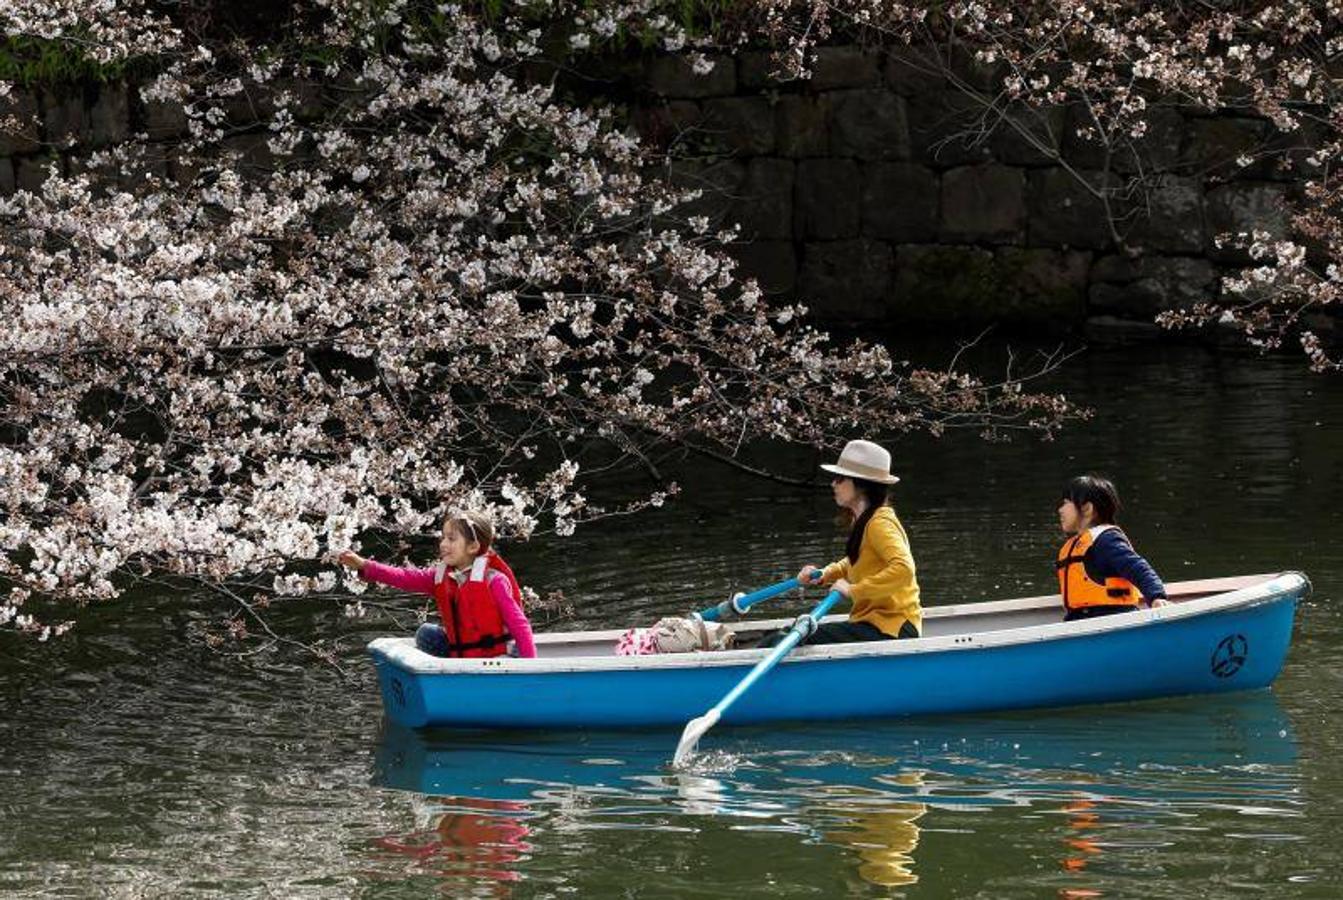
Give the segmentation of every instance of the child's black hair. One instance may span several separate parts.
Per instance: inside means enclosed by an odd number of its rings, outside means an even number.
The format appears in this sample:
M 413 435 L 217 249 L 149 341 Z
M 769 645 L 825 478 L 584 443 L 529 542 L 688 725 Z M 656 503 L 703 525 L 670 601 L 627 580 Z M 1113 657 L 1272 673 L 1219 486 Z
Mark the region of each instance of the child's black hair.
M 1114 525 L 1121 506 L 1117 491 L 1109 480 L 1095 475 L 1084 475 L 1070 479 L 1063 487 L 1061 499 L 1071 501 L 1080 512 L 1084 503 L 1091 503 L 1094 511 L 1092 524 L 1101 525 Z
M 867 507 L 861 515 L 854 520 L 846 545 L 846 554 L 852 564 L 857 562 L 865 528 L 876 510 L 887 504 L 889 485 L 859 478 L 850 478 L 858 492 L 863 495 L 867 502 Z

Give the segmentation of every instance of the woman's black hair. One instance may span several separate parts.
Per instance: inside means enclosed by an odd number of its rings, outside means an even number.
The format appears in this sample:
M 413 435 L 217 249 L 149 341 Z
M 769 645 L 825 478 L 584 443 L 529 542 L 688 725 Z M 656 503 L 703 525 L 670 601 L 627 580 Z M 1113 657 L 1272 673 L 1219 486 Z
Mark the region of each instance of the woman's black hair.
M 850 478 L 856 489 L 867 500 L 867 506 L 863 513 L 854 520 L 846 543 L 846 554 L 852 565 L 857 562 L 865 528 L 877 509 L 887 504 L 889 485 L 859 478 Z
M 1107 479 L 1093 475 L 1085 475 L 1070 479 L 1063 488 L 1061 500 L 1071 501 L 1080 512 L 1084 503 L 1091 503 L 1094 511 L 1094 525 L 1114 525 L 1121 506 L 1117 492 L 1113 484 Z

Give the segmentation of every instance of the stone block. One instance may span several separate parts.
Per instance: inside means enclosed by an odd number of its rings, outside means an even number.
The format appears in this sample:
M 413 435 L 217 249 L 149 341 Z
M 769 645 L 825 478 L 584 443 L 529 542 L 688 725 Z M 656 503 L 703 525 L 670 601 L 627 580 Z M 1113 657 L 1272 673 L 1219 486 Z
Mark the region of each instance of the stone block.
M 1031 248 L 1003 247 L 996 250 L 995 263 L 1002 294 L 1000 306 L 1003 318 L 1016 322 L 1046 323 L 1052 321 L 1079 323 L 1086 312 L 1088 275 L 1091 265 L 1091 254 L 1087 252 Z
M 738 84 L 742 90 L 757 91 L 775 88 L 793 81 L 795 79 L 775 77 L 778 69 L 771 51 L 759 50 L 747 50 L 736 55 Z
M 41 146 L 41 120 L 36 97 L 29 92 L 15 88 L 8 97 L 0 98 L 0 156 L 12 156 L 37 152 Z
M 1213 299 L 1217 291 L 1218 273 L 1214 266 L 1204 258 L 1145 256 L 1130 260 L 1111 256 L 1098 260 L 1091 273 L 1092 282 L 1089 294 L 1089 309 L 1092 314 L 1105 314 L 1151 321 L 1159 313 L 1186 307 Z
M 739 197 L 730 214 L 731 218 L 741 224 L 743 237 L 748 240 L 790 240 L 793 235 L 793 206 L 795 165 L 792 160 L 764 157 L 751 159 L 747 164 L 745 177 L 739 190 Z
M 881 83 L 880 59 L 877 54 L 855 45 L 838 46 L 817 48 L 809 82 L 812 91 L 826 91 L 849 88 L 875 87 Z
M 1071 171 L 1061 168 L 1032 170 L 1029 175 L 1029 212 L 1028 241 L 1029 245 L 1103 249 L 1114 243 L 1104 202 L 1096 195 L 1100 192 L 1116 192 L 1117 178 L 1105 172 L 1087 171 Z
M 14 194 L 17 187 L 15 173 L 13 164 L 9 158 L 0 158 L 0 196 L 8 196 Z
M 218 143 L 224 154 L 236 157 L 236 166 L 244 176 L 254 176 L 263 175 L 274 170 L 276 161 L 268 145 L 269 134 L 265 132 L 252 132 L 226 137 Z
M 977 59 L 971 48 L 964 44 L 957 43 L 951 45 L 947 57 L 950 71 L 958 82 L 980 92 L 996 95 L 1002 87 L 1003 79 L 1009 68 L 1001 60 L 989 63 Z
M 851 321 L 872 321 L 882 318 L 885 299 L 891 288 L 893 252 L 887 244 L 866 239 L 808 243 L 804 246 L 796 298 L 815 310 L 818 315 Z
M 917 45 L 905 46 L 897 44 L 887 51 L 884 68 L 884 79 L 888 88 L 906 97 L 924 96 L 942 92 L 947 86 L 945 74 L 946 68 L 938 48 L 930 45 Z
M 1090 114 L 1083 104 L 1073 104 L 1068 110 L 1062 145 L 1063 157 L 1075 167 L 1094 170 L 1108 169 L 1125 174 L 1164 172 L 1178 168 L 1181 164 L 1181 153 L 1186 130 L 1185 118 L 1175 109 L 1168 106 L 1153 106 L 1145 114 L 1147 129 L 1141 137 L 1134 138 L 1127 134 L 1111 135 L 1107 156 L 1107 146 L 1099 141 L 1081 137 L 1079 129 L 1095 126 Z
M 128 90 L 126 84 L 103 84 L 88 111 L 88 135 L 91 146 L 104 147 L 125 141 L 130 134 L 130 103 Z
M 193 160 L 172 153 L 166 160 L 168 177 L 175 183 L 183 187 L 191 185 L 201 173 L 201 167 Z
M 650 105 L 636 108 L 631 115 L 632 124 L 644 142 L 654 147 L 667 148 L 678 144 L 687 139 L 693 130 L 698 129 L 702 116 L 699 104 L 693 101 L 658 101 Z
M 671 217 L 682 222 L 687 218 L 695 216 L 706 216 L 716 223 L 720 223 L 728 217 L 729 212 L 738 198 L 746 167 L 742 162 L 735 160 L 703 161 L 696 160 L 686 160 L 673 162 L 670 177 L 671 181 L 677 188 L 701 190 L 701 197 L 677 207 Z
M 1214 260 L 1238 264 L 1248 264 L 1250 260 L 1247 251 L 1227 245 L 1218 249 L 1215 242 L 1219 234 L 1232 233 L 1266 232 L 1274 239 L 1286 238 L 1290 232 L 1289 190 L 1283 185 L 1272 183 L 1233 183 L 1210 189 L 1205 197 L 1208 231 L 1207 255 Z
M 736 88 L 735 62 L 731 57 L 721 55 L 709 57 L 715 64 L 712 70 L 702 75 L 696 74 L 685 56 L 670 55 L 655 57 L 648 66 L 647 75 L 649 89 L 656 95 L 673 98 L 696 99 L 734 95 Z
M 832 95 L 833 109 L 831 120 L 830 151 L 833 156 L 851 157 L 863 160 L 906 160 L 910 158 L 910 139 L 904 99 L 895 93 L 884 90 L 856 90 L 836 92 Z
M 43 130 L 45 141 L 60 150 L 84 141 L 88 135 L 88 123 L 85 117 L 83 94 L 81 90 L 67 91 L 44 91 L 42 95 L 42 108 Z
M 1271 125 L 1264 149 L 1268 156 L 1265 177 L 1277 180 L 1297 181 L 1319 178 L 1324 171 L 1316 154 L 1328 139 L 1326 125 L 1319 121 L 1303 117 L 1298 128 L 1290 132 L 1282 132 Z
M 1131 141 L 1132 153 L 1121 155 L 1116 166 L 1117 170 L 1127 174 L 1138 172 L 1168 172 L 1180 166 L 1182 148 L 1187 128 L 1186 119 L 1175 109 L 1168 106 L 1151 106 L 1145 114 L 1146 130 L 1142 136 Z
M 188 121 L 182 104 L 175 102 L 155 101 L 143 102 L 139 111 L 144 131 L 151 140 L 168 140 L 184 136 L 188 133 Z
M 739 264 L 737 272 L 739 279 L 754 278 L 766 294 L 778 296 L 792 296 L 797 287 L 798 267 L 795 245 L 791 240 L 781 241 L 756 241 L 731 244 L 727 250 Z
M 940 181 L 936 171 L 916 163 L 894 162 L 878 162 L 864 165 L 861 196 L 862 210 L 862 232 L 864 236 L 899 243 L 935 242 L 938 233 L 940 198 Z
M 954 242 L 992 243 L 999 244 L 1024 242 L 1026 223 L 1025 176 L 1021 170 L 993 164 L 953 168 L 943 174 L 941 182 L 941 232 L 944 239 Z
M 1216 179 L 1266 177 L 1270 165 L 1261 156 L 1266 150 L 1269 124 L 1259 119 L 1236 117 L 1194 118 L 1188 125 L 1188 135 L 1182 153 L 1182 164 L 1197 174 Z M 1252 160 L 1249 165 L 1243 166 L 1236 161 L 1242 157 Z
M 899 321 L 977 328 L 1003 321 L 1030 325 L 1034 331 L 1063 331 L 1084 316 L 1087 254 L 1024 248 L 1000 248 L 996 253 L 985 248 L 962 246 L 898 245 L 896 253 L 894 288 L 888 304 L 888 318 Z
M 984 118 L 985 107 L 958 90 L 948 89 L 907 98 L 906 111 L 913 158 L 942 168 L 986 162 L 991 156 Z
M 310 122 L 321 118 L 327 111 L 328 107 L 321 83 L 306 79 L 287 78 L 274 80 L 269 88 L 276 96 L 276 102 L 271 105 L 278 106 L 279 95 L 286 95 L 287 106 L 298 121 Z
M 1024 166 L 1058 165 L 1061 142 L 1066 121 L 1066 111 L 1061 107 L 1038 108 L 1027 106 L 1015 106 L 1005 111 L 995 127 L 989 144 L 995 159 L 1007 165 Z
M 788 94 L 780 97 L 775 107 L 776 145 L 780 155 L 796 158 L 825 156 L 829 154 L 829 141 L 831 106 L 831 95 Z
M 152 182 L 162 183 L 170 180 L 170 171 L 167 160 L 161 153 L 146 153 L 122 166 L 117 173 L 116 181 L 122 189 L 131 190 Z
M 1201 183 L 1196 179 L 1179 177 L 1172 175 L 1155 176 L 1145 190 L 1142 204 L 1133 214 L 1128 226 L 1127 241 L 1152 251 L 1195 254 L 1201 253 L 1207 243 Z
M 754 156 L 772 154 L 775 149 L 775 112 L 766 98 L 757 96 L 721 98 L 706 100 L 703 105 L 703 126 L 719 144 L 741 155 Z
M 896 322 L 917 323 L 964 323 L 972 327 L 992 318 L 992 310 L 998 291 L 992 250 L 977 247 L 941 245 L 898 245 L 896 249 L 893 288 L 887 300 L 887 318 Z
M 856 237 L 860 234 L 861 212 L 861 171 L 857 163 L 850 160 L 831 159 L 801 160 L 797 165 L 794 237 L 804 240 L 823 240 L 830 241 Z
M 50 156 L 41 157 L 25 157 L 14 160 L 15 182 L 17 189 L 38 193 L 48 177 L 51 165 L 55 163 L 59 172 L 60 161 Z

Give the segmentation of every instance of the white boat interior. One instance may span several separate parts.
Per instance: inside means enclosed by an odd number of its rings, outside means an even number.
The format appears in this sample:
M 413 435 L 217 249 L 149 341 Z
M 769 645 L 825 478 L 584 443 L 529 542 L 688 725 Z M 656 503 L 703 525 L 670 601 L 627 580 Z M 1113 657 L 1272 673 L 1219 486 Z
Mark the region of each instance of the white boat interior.
M 1060 623 L 1062 619 L 1061 601 L 1057 594 L 1024 598 L 924 607 L 923 638 L 949 638 Z M 628 628 L 610 630 L 542 633 L 536 635 L 538 658 L 558 658 L 614 656 L 616 641 Z M 761 605 L 776 609 L 785 607 L 793 611 L 789 617 L 772 619 L 750 619 L 727 624 L 739 635 L 738 647 L 749 647 L 763 634 L 791 626 L 798 614 L 807 610 L 823 596 L 820 589 L 811 589 L 801 601 L 797 594 L 789 594 Z M 1167 585 L 1169 600 L 1176 605 L 1252 587 L 1277 577 L 1277 573 L 1178 582 Z M 823 621 L 843 621 L 846 615 L 827 616 Z

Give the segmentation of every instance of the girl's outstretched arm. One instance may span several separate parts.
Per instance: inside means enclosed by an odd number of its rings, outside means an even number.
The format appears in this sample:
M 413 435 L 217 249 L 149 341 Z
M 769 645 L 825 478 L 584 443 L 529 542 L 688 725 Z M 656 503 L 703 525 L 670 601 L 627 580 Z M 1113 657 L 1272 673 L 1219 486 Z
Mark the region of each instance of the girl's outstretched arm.
M 432 595 L 434 591 L 434 567 L 422 568 L 397 567 L 384 564 L 368 559 L 359 569 L 359 576 L 365 580 L 389 586 L 404 591 Z

